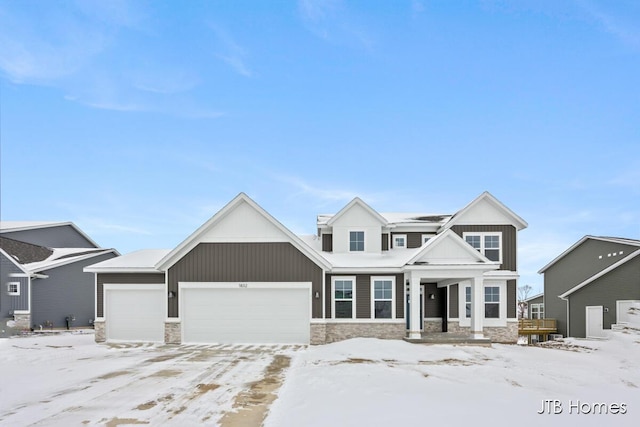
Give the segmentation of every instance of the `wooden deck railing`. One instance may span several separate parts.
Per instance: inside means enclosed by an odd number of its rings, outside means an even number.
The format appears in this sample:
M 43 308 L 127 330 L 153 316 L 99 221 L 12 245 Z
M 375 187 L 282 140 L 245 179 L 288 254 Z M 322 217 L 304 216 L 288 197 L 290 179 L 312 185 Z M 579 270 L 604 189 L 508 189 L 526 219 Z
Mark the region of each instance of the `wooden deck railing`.
M 545 335 L 557 332 L 556 319 L 550 319 L 546 318 L 544 319 L 519 319 L 519 323 L 518 327 L 520 335 Z

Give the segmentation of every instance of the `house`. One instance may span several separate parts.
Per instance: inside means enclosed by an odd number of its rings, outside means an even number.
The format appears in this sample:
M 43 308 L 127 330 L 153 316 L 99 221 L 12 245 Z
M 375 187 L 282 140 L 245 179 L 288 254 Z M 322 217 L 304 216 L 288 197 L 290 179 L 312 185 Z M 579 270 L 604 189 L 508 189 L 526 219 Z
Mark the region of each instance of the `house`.
M 0 221 L 0 330 L 5 334 L 31 328 L 48 327 L 67 327 L 67 317 L 71 317 L 71 326 L 90 326 L 94 320 L 95 295 L 94 276 L 83 271 L 84 267 L 120 255 L 113 249 L 101 248 L 72 222 L 44 222 Z
M 541 293 L 530 297 L 524 300 L 525 305 L 525 317 L 529 319 L 545 319 L 544 308 L 544 293 Z
M 175 248 L 168 250 L 142 250 L 87 267 L 84 271 L 96 273 L 96 340 L 130 340 L 175 343 L 324 343 L 356 337 L 420 339 L 424 332 L 456 332 L 500 342 L 517 341 L 516 294 L 518 274 L 516 263 L 516 233 L 526 227 L 526 222 L 486 191 L 458 212 L 448 215 L 379 213 L 359 198 L 354 199 L 338 212 L 317 217 L 317 235 L 297 236 L 242 192 Z
M 611 237 L 603 237 L 587 235 L 581 239 L 550 262 L 539 271 L 544 277 L 544 309 L 546 318 L 556 318 L 558 333 L 571 337 L 601 337 L 604 329 L 611 329 L 613 324 L 628 322 L 628 309 L 635 302 L 640 302 L 640 240 Z

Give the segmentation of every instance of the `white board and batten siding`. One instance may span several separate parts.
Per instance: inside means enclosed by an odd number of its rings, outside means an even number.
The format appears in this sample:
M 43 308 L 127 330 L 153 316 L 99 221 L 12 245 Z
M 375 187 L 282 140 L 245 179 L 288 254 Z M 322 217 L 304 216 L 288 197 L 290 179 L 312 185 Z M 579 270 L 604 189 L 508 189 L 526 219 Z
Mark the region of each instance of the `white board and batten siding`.
M 183 343 L 261 343 L 308 344 L 310 340 L 311 283 L 293 283 L 253 282 L 243 283 L 199 282 L 179 282 L 179 293 Z
M 164 322 L 166 315 L 166 297 L 164 284 L 104 284 L 104 290 L 106 341 L 131 341 L 164 342 Z

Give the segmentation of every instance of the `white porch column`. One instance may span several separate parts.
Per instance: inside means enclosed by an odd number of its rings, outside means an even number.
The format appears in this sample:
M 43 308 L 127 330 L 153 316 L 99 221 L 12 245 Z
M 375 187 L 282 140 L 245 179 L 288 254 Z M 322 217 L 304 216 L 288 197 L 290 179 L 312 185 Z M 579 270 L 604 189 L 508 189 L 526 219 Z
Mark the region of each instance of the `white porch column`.
M 483 321 L 484 317 L 483 300 L 483 278 L 480 276 L 476 276 L 471 279 L 471 336 L 474 338 L 483 338 Z
M 412 273 L 410 280 L 409 288 L 410 308 L 410 313 L 407 314 L 410 316 L 410 324 L 409 339 L 421 339 L 421 329 L 420 324 L 422 320 L 420 317 L 420 277 L 415 277 Z

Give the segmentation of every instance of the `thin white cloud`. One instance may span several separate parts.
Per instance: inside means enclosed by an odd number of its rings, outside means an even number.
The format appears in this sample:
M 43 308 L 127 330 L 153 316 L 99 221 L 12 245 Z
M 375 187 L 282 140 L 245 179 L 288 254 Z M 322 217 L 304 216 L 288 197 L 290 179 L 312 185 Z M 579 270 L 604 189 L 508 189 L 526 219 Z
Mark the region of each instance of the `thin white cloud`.
M 607 32 L 613 35 L 627 45 L 640 50 L 640 21 L 638 18 L 640 10 L 637 3 L 629 2 L 596 2 L 588 0 L 577 0 L 577 4 L 585 11 Z M 632 9 L 631 13 L 625 13 L 624 8 Z M 616 8 L 615 12 L 611 9 Z
M 228 31 L 217 25 L 209 22 L 209 27 L 214 33 L 219 44 L 218 52 L 215 53 L 215 56 L 227 64 L 239 74 L 245 77 L 251 77 L 255 74 L 253 72 L 246 63 L 247 54 L 244 48 L 238 44 Z
M 342 1 L 338 0 L 299 0 L 298 5 L 298 13 L 305 27 L 312 33 L 318 37 L 330 43 L 355 47 L 363 48 L 368 51 L 373 50 L 374 42 L 369 31 L 363 27 L 359 22 L 360 20 L 348 9 Z

